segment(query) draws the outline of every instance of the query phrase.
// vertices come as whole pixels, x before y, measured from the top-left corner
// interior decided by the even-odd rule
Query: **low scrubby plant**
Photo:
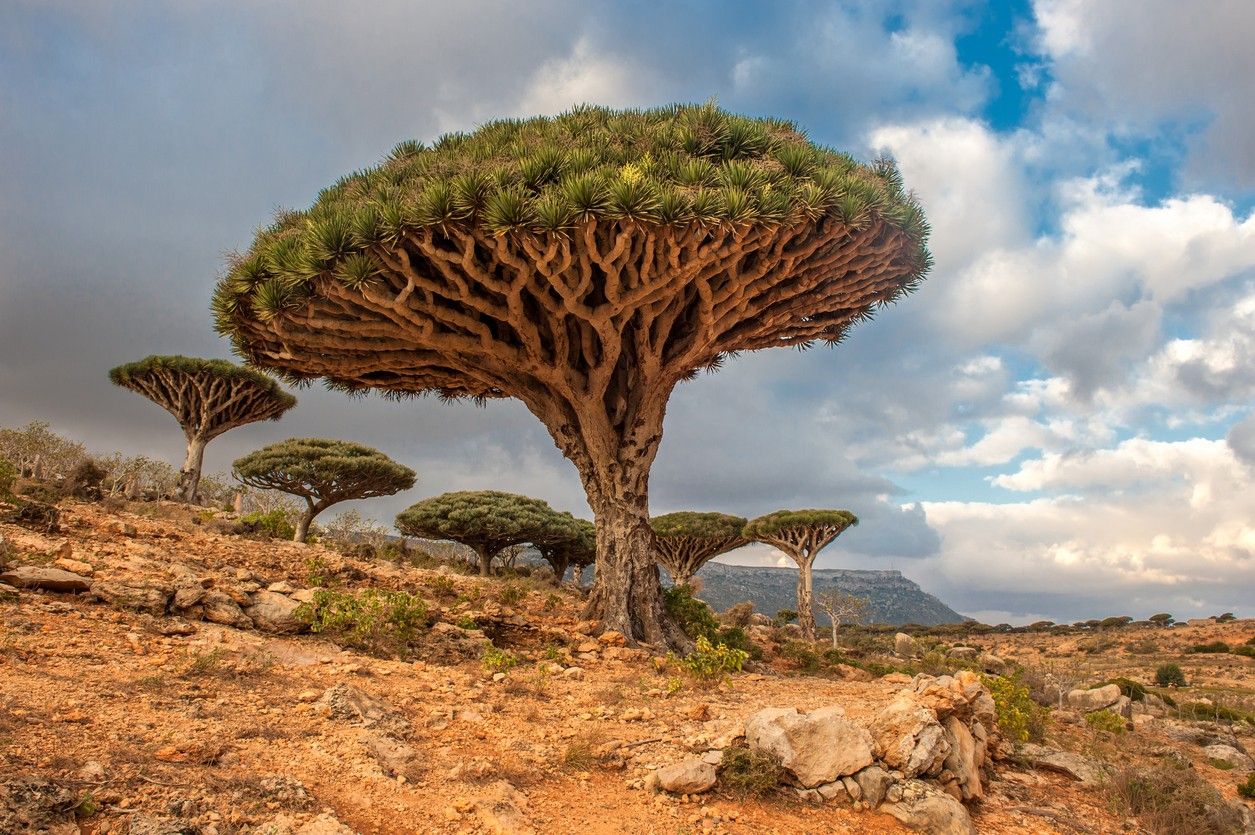
[[[1132,701],[1137,702],[1144,701],[1148,692],[1145,686],[1126,677],[1117,677],[1102,683],[1105,685],[1115,684],[1120,688],[1121,694],[1127,697]]]
[[[1250,658],[1255,658],[1255,645],[1245,644],[1233,648],[1232,652],[1234,654]]]
[[[491,645],[485,648],[481,656],[481,662],[487,671],[493,673],[507,673],[519,664],[520,660],[518,656],[508,650],[501,649]]]
[[[1085,720],[1089,726],[1097,730],[1115,734],[1123,734],[1127,729],[1123,718],[1108,710],[1100,710],[1085,714]]]
[[[438,598],[453,598],[456,594],[456,588],[454,583],[450,577],[441,574],[437,574],[426,579],[425,584],[434,596]]]
[[[1237,790],[1240,796],[1250,799],[1255,799],[1255,772],[1251,772],[1244,783],[1238,785]]]
[[[692,590],[688,585],[676,585],[664,590],[664,601],[667,612],[690,638],[696,639],[704,637],[712,640],[719,630],[719,622],[714,613],[705,602],[694,597]]]
[[[369,589],[354,593],[321,588],[314,593],[313,601],[297,608],[296,617],[309,625],[312,632],[326,634],[344,645],[380,655],[406,655],[429,624],[428,608],[423,599],[405,592],[379,589]]]
[[[505,583],[499,590],[497,596],[498,601],[503,605],[512,606],[516,605],[527,597],[527,590],[521,586],[515,583]]]
[[[1219,792],[1185,764],[1166,759],[1157,765],[1143,769],[1129,766],[1113,775],[1110,786],[1119,804],[1129,813],[1135,816],[1144,828],[1157,835],[1223,835],[1242,831],[1242,817],[1240,811],[1226,802]]]
[[[1176,710],[1180,718],[1202,721],[1228,722],[1233,723],[1243,722],[1255,727],[1255,714],[1221,704],[1201,702],[1191,702],[1180,705]]]
[[[283,508],[278,508],[265,512],[257,511],[247,514],[240,518],[236,531],[240,534],[259,536],[275,539],[291,540],[295,533],[295,528],[291,522],[288,514]]]
[[[1009,676],[982,675],[982,680],[989,689],[994,700],[998,725],[1004,738],[1016,744],[1027,742],[1042,742],[1049,716],[1049,710],[1036,703],[1030,696],[1029,689],[1020,679],[1019,674]]]
[[[712,679],[728,673],[741,671],[745,662],[750,657],[748,652],[721,644],[717,645],[713,644],[704,636],[697,639],[696,648],[681,660],[681,665],[693,676],[704,679]]]
[[[1156,671],[1156,684],[1161,687],[1185,687],[1187,684],[1185,676],[1179,665],[1172,663],[1168,663],[1159,666]]]
[[[1231,650],[1229,645],[1221,640],[1208,643],[1195,645],[1191,648],[1191,652],[1199,654],[1228,654]]]
[[[762,797],[776,788],[782,776],[781,760],[776,754],[739,744],[724,748],[718,770],[719,783],[725,791],[739,799]]]
[[[17,478],[17,469],[11,462],[0,456],[0,501],[7,501],[13,498],[12,490]]]

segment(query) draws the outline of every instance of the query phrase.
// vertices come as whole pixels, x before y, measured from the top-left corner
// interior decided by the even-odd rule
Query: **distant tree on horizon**
[[[534,543],[541,555],[551,567],[559,583],[563,582],[568,568],[575,568],[577,584],[578,576],[584,568],[595,561],[596,551],[596,533],[594,523],[565,514],[571,518],[575,535],[567,535],[568,531],[558,529],[556,537]]]
[[[690,585],[693,577],[704,564],[715,557],[746,544],[749,540],[744,537],[743,531],[747,522],[745,518],[722,513],[681,511],[651,518],[651,524],[655,536],[654,545],[656,559],[670,574],[675,585]]]
[[[176,491],[178,498],[189,503],[195,501],[202,471],[205,447],[210,441],[231,429],[261,420],[277,420],[297,403],[295,397],[281,389],[275,380],[256,370],[236,365],[224,360],[175,356],[153,356],[113,368],[109,373],[110,380],[116,385],[135,391],[174,415],[188,441]]]
[[[239,482],[254,488],[279,491],[299,496],[307,505],[295,526],[294,541],[305,542],[312,521],[320,512],[339,502],[391,495],[414,486],[416,475],[413,470],[394,461],[382,452],[366,446],[346,441],[310,438],[291,439],[265,447],[238,459],[233,463],[232,474]]]
[[[505,548],[523,543],[542,544],[577,538],[580,533],[577,519],[569,514],[559,513],[543,500],[509,492],[487,490],[448,492],[416,503],[397,515],[396,528],[406,535],[429,539],[454,541],[471,548],[478,557],[481,576],[490,576],[493,559]]]
[[[815,641],[816,629],[813,605],[813,564],[819,552],[850,527],[858,525],[858,518],[848,510],[825,509],[808,509],[804,510],[780,510],[751,520],[744,528],[745,539],[766,543],[777,548],[791,558],[798,565],[797,600],[798,621],[806,640]]]

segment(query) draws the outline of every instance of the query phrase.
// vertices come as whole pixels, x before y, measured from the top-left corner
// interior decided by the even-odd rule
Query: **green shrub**
[[[455,585],[450,577],[441,574],[437,574],[426,579],[425,584],[432,594],[438,598],[450,598],[456,595],[456,590]]]
[[[1027,742],[1042,742],[1049,714],[1048,710],[1034,702],[1029,693],[1029,688],[1021,681],[1018,673],[1011,676],[982,675],[982,680],[991,692],[995,705],[998,725],[1005,739],[1017,744]]]
[[[1238,785],[1237,790],[1240,796],[1250,799],[1255,799],[1255,772],[1251,772],[1248,776],[1246,782]]]
[[[779,654],[782,658],[792,661],[803,671],[810,673],[818,672],[822,665],[822,658],[812,645],[802,641],[789,641],[780,647]]]
[[[476,620],[469,615],[462,615],[456,622],[456,626],[461,629],[470,631],[478,629],[478,624]]]
[[[1099,710],[1085,715],[1085,720],[1093,729],[1115,734],[1123,734],[1127,729],[1123,718],[1108,710]]]
[[[704,637],[713,642],[718,635],[719,623],[714,613],[705,602],[693,597],[691,588],[686,585],[677,585],[664,590],[665,606],[668,613],[688,636],[694,640]]]
[[[305,560],[306,578],[307,585],[316,588],[329,587],[336,584],[336,579],[330,567],[320,555],[315,555]]]
[[[724,645],[733,649],[745,651],[752,660],[760,660],[763,654],[762,649],[753,643],[744,629],[737,627],[730,627],[719,630],[715,643]]]
[[[543,610],[547,612],[553,611],[561,605],[562,601],[561,596],[554,592],[550,592],[546,597],[543,604]]]
[[[1244,644],[1236,647],[1232,650],[1233,654],[1251,658],[1255,658],[1255,646],[1248,644]]]
[[[1185,687],[1187,684],[1184,674],[1179,665],[1172,663],[1167,663],[1158,667],[1156,671],[1156,682],[1159,687]]]
[[[237,529],[240,533],[245,534],[259,535],[274,539],[290,540],[294,537],[295,527],[291,524],[286,511],[281,508],[277,508],[266,512],[256,511],[241,517]]]
[[[698,637],[695,649],[681,660],[681,664],[689,673],[698,678],[709,679],[728,673],[741,671],[745,662],[749,656],[748,652],[723,645],[714,645],[706,637]]]
[[[778,610],[773,620],[773,624],[777,627],[781,627],[789,623],[797,621],[798,615],[797,611],[785,608]]]
[[[485,648],[481,656],[481,662],[486,670],[493,673],[507,673],[519,664],[520,660],[518,656],[508,650],[503,650],[491,645]]]
[[[782,774],[781,760],[777,754],[750,748],[743,743],[726,748],[723,752],[718,770],[719,784],[730,794],[740,799],[761,797],[772,791],[779,784]]]
[[[1242,831],[1241,812],[1226,802],[1216,789],[1184,764],[1166,760],[1147,769],[1128,767],[1116,773],[1111,782],[1111,789],[1120,805],[1129,813],[1136,816],[1143,829],[1165,835],[1211,835],[1223,835]]]
[[[1104,682],[1104,685],[1114,684],[1118,686],[1122,695],[1126,696],[1132,701],[1137,702],[1144,701],[1148,692],[1145,686],[1140,683],[1124,677],[1117,677]]]
[[[11,462],[0,456],[0,500],[8,500],[13,497],[12,490],[14,484],[17,478],[17,471],[15,466]]]
[[[1219,770],[1226,771],[1232,770],[1235,767],[1233,763],[1227,760],[1211,757],[1206,760],[1211,766]]]
[[[1231,649],[1229,645],[1222,641],[1216,641],[1211,643],[1194,645],[1191,649],[1192,653],[1225,654],[1229,653]]]
[[[327,589],[315,591],[313,601],[297,607],[296,616],[309,625],[312,632],[327,634],[343,645],[382,655],[405,655],[429,624],[428,609],[423,599],[405,592],[377,589],[368,589],[354,594]]]
[[[527,597],[527,590],[515,583],[506,583],[499,590],[497,596],[498,601],[503,605],[512,606],[516,605]]]
[[[1211,703],[1192,702],[1183,704],[1177,708],[1178,715],[1182,718],[1203,721],[1244,722],[1255,726],[1255,714],[1250,713],[1221,704]]]

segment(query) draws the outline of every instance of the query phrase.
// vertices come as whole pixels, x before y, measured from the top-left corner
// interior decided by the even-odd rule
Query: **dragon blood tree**
[[[722,513],[677,512],[652,518],[651,523],[655,536],[655,557],[662,566],[667,569],[676,585],[689,585],[697,571],[707,562],[716,556],[745,545],[748,541],[742,534],[746,519]]]
[[[857,516],[845,510],[808,509],[804,510],[781,510],[750,520],[743,530],[746,540],[762,542],[774,546],[793,560],[798,565],[797,600],[798,620],[806,640],[815,641],[815,620],[813,608],[812,568],[818,553],[848,528],[858,524]]]
[[[200,481],[205,447],[210,441],[229,430],[255,421],[276,420],[296,404],[296,398],[281,389],[276,381],[258,371],[223,360],[172,356],[151,356],[142,360],[113,368],[109,373],[110,380],[115,384],[139,393],[171,413],[178,421],[187,439],[187,447],[177,489],[178,497],[186,502],[194,502]]]
[[[366,446],[345,441],[311,438],[289,440],[266,446],[233,462],[232,475],[242,483],[255,488],[277,490],[301,497],[306,502],[306,509],[297,522],[293,539],[297,542],[305,542],[312,521],[320,512],[339,502],[391,495],[414,486],[416,475],[414,471],[394,461],[382,452]]]
[[[707,104],[621,112],[585,106],[557,117],[495,121],[469,134],[446,135],[430,147],[405,142],[376,167],[351,174],[324,191],[310,210],[283,213],[234,261],[213,297],[217,327],[249,362],[299,381],[319,378],[350,393],[373,388],[397,397],[434,392],[446,398],[518,398],[542,422],[582,479],[597,527],[597,576],[586,614],[634,640],[683,647],[684,634],[665,614],[648,515],[648,483],[670,394],[677,384],[741,351],[839,341],[852,325],[915,287],[930,267],[925,216],[887,159],[868,165],[811,143],[790,122],[736,116]]]
[[[568,514],[561,514],[570,518],[571,530],[546,541],[534,542],[541,555],[551,567],[558,582],[562,583],[569,568],[574,567],[578,586],[579,575],[585,567],[595,562],[596,550],[596,530],[594,524],[586,520],[576,518]]]
[[[412,505],[396,517],[396,527],[404,534],[429,539],[455,541],[470,548],[478,555],[481,576],[490,576],[492,559],[505,548],[524,543],[550,543],[573,539],[578,535],[577,520],[569,514],[556,512],[546,501],[517,494],[498,491],[460,491],[441,494]]]

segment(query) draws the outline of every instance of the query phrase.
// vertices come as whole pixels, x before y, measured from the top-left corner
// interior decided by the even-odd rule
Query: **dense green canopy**
[[[129,387],[156,373],[171,373],[187,375],[206,375],[217,379],[247,382],[258,389],[274,396],[277,402],[290,408],[296,404],[296,398],[283,390],[275,379],[255,369],[239,365],[223,359],[190,357],[179,355],[150,355],[144,359],[120,365],[110,370],[109,377],[114,384]]]
[[[397,516],[396,527],[405,534],[422,538],[455,541],[472,548],[480,558],[481,574],[490,574],[492,559],[504,548],[521,543],[546,544],[579,537],[578,521],[572,515],[557,512],[545,501],[517,494],[499,491],[461,491],[442,494],[416,503]]]
[[[303,497],[309,509],[297,526],[296,541],[304,541],[310,521],[321,511],[339,502],[394,494],[414,486],[416,475],[414,471],[396,462],[378,450],[351,442],[325,439],[293,439],[270,445],[236,460],[233,465],[233,475],[244,484],[261,489],[273,489]]]
[[[707,562],[716,556],[744,545],[748,541],[742,533],[746,522],[745,518],[722,513],[681,511],[651,518],[651,523],[655,536],[655,550],[658,561],[667,569],[676,584],[681,585],[690,583],[694,574]]]
[[[887,159],[865,166],[844,153],[812,144],[791,122],[732,114],[709,105],[622,111],[584,105],[560,116],[492,121],[471,134],[445,134],[430,147],[403,141],[380,165],[352,173],[322,192],[309,211],[284,211],[235,262],[216,290],[213,303],[218,331],[232,337],[245,356],[253,353],[239,326],[247,319],[265,320],[301,304],[324,278],[360,289],[381,275],[380,253],[420,230],[478,229],[491,233],[565,234],[588,220],[616,220],[675,226],[784,225],[830,217],[857,231],[878,220],[903,232],[911,242],[912,276],[901,284],[906,291],[929,270],[928,225],[915,197],[905,191],[895,165]],[[284,368],[289,377],[304,377],[297,369]]]
[[[567,569],[573,566],[578,574],[585,567],[595,562],[596,552],[596,532],[594,524],[587,520],[577,518],[568,513],[562,513],[572,522],[570,527],[556,527],[553,537],[534,543],[543,557],[549,564],[560,582],[564,579]]]

